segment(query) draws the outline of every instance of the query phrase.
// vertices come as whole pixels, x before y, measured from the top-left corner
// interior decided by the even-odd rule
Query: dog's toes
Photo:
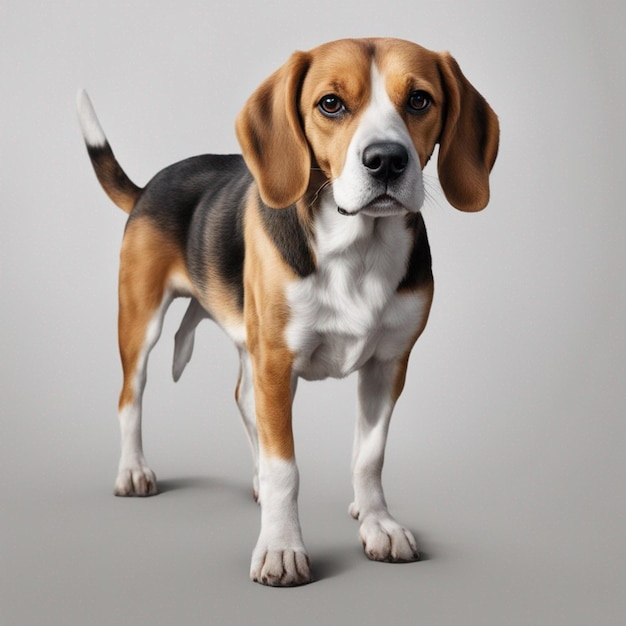
[[[286,587],[302,585],[312,582],[312,578],[309,557],[303,549],[287,549],[281,550],[254,551],[250,574],[253,581],[269,586]]]
[[[398,563],[402,563],[418,561],[420,557],[416,540],[410,531],[399,524],[390,516],[382,516],[370,515],[363,520],[360,529],[360,534],[366,556],[371,560]]]
[[[120,469],[116,480],[114,492],[116,496],[128,497],[137,496],[142,497],[156,495],[158,491],[156,477],[153,471],[148,467],[143,465],[134,467]]]

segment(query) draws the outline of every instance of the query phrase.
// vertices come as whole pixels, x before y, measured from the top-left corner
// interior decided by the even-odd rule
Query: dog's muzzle
[[[352,216],[364,211],[370,212],[374,214],[380,213],[381,216],[394,214],[406,210],[399,201],[387,192],[390,185],[404,174],[409,164],[409,154],[404,145],[394,142],[380,142],[371,144],[364,149],[361,160],[367,174],[381,186],[385,191],[357,210],[350,212],[338,206],[338,211],[341,215]]]

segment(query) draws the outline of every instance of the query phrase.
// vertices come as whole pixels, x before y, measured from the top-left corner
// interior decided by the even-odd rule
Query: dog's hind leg
[[[130,223],[125,235],[121,253],[119,292],[119,345],[124,379],[119,401],[119,417],[121,432],[121,454],[114,494],[121,496],[146,496],[157,494],[156,477],[146,462],[143,452],[141,423],[142,417],[142,399],[147,377],[148,356],[160,336],[165,313],[175,294],[168,284],[175,268],[176,250],[167,241],[163,234],[138,219]]]

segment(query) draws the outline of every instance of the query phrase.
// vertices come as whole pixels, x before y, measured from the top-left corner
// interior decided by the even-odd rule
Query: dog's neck
[[[295,281],[288,287],[287,298],[293,315],[287,331],[288,345],[298,357],[294,367],[300,376],[311,380],[324,378],[328,376],[343,377],[359,368],[377,350],[378,338],[376,330],[382,324],[389,324],[395,304],[397,288],[406,272],[413,242],[413,234],[407,227],[407,214],[400,214],[384,217],[375,217],[359,213],[347,216],[339,213],[331,188],[327,187],[319,196],[319,201],[307,216],[311,221],[310,249],[315,261],[315,271],[301,280]]]

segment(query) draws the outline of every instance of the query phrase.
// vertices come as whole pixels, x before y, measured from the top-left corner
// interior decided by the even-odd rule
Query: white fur
[[[253,580],[270,585],[290,586],[309,582],[311,578],[309,559],[302,538],[298,515],[297,501],[299,485],[299,475],[295,460],[285,460],[269,457],[261,453],[259,461],[259,475],[260,497],[262,508],[261,531],[252,556],[250,576]]]
[[[94,109],[87,92],[83,89],[79,89],[77,95],[77,108],[80,127],[86,143],[91,147],[104,147],[107,143],[107,139],[97,117]]]
[[[309,379],[342,377],[359,370],[359,409],[353,452],[353,479],[355,498],[350,511],[361,523],[360,533],[368,557],[379,560],[404,561],[417,559],[417,548],[412,535],[389,515],[382,487],[381,474],[389,421],[394,406],[393,389],[400,365],[428,311],[428,300],[415,293],[397,293],[397,287],[405,274],[413,240],[406,226],[406,213],[420,211],[424,196],[419,160],[405,124],[386,93],[384,78],[373,64],[371,100],[350,143],[343,172],[322,195],[314,226],[317,270],[309,277],[293,281],[286,290],[291,317],[286,330],[286,341],[294,356],[292,393],[300,376]],[[261,503],[261,529],[251,562],[251,578],[264,584],[286,586],[310,582],[311,572],[298,517],[299,476],[296,461],[269,457],[259,445],[256,424],[252,364],[245,346],[245,328],[221,326],[239,347],[241,367],[237,401],[249,439],[255,463],[255,488]],[[174,293],[182,290],[181,285],[172,285],[148,328],[134,380],[134,402],[120,408],[122,451],[115,493],[146,495],[156,492],[156,480],[143,455],[141,436],[141,404],[149,353],[160,335],[163,317]],[[374,142],[396,142],[405,146],[410,158],[404,175],[384,188],[371,177],[362,163],[363,150]],[[177,380],[192,354],[195,327],[207,314],[194,299],[177,334],[173,372]],[[86,93],[81,90],[77,98],[82,131],[89,146],[105,146],[106,139]],[[384,192],[395,199],[378,205],[371,202]],[[338,206],[356,215],[346,216],[337,213]]]
[[[367,215],[341,216],[330,198],[324,198],[315,224],[316,240],[314,252],[317,262],[317,271],[309,277],[294,282],[288,287],[287,296],[291,311],[291,318],[287,328],[287,345],[297,355],[293,368],[297,375],[310,380],[331,377],[343,377],[359,369],[366,361],[374,356],[387,360],[403,356],[425,312],[418,295],[396,293],[397,286],[405,274],[413,238],[406,228],[404,214],[377,219]]]
[[[412,238],[405,225],[406,213],[420,210],[423,200],[423,186],[418,157],[405,125],[386,92],[384,81],[376,66],[372,65],[372,97],[351,142],[343,172],[324,193],[314,227],[317,270],[313,275],[290,285],[287,294],[292,313],[287,332],[288,345],[297,356],[294,369],[298,375],[310,379],[345,376],[358,369],[373,355],[388,359],[396,358],[406,351],[408,343],[424,312],[412,296],[398,295],[395,290],[406,271]],[[399,204],[359,210],[382,192],[361,162],[362,151],[371,143],[393,141],[403,144],[409,153],[409,167],[392,190]],[[337,206],[357,214],[348,216],[338,214]]]
[[[349,512],[361,522],[360,535],[367,555],[372,559],[388,561],[411,561],[420,558],[414,536],[389,514],[382,486],[382,467],[389,423],[395,402],[393,395],[399,368],[429,310],[430,296],[414,292],[398,293],[396,288],[405,274],[414,236],[406,228],[406,213],[420,211],[424,196],[419,160],[405,125],[386,93],[383,76],[372,65],[372,98],[350,143],[344,171],[328,190],[322,193],[320,206],[314,222],[316,272],[289,285],[286,293],[291,313],[286,332],[288,347],[295,353],[294,374],[309,379],[344,376],[359,370],[359,408],[353,451],[353,481],[355,498]],[[363,149],[375,142],[398,142],[409,152],[409,164],[406,173],[386,190],[373,180],[362,163]],[[296,513],[296,503],[274,493],[278,478],[262,479],[262,504],[265,509],[265,497],[282,502],[279,521],[265,522],[253,561],[253,578],[259,580],[259,554],[265,548],[267,529],[281,528]],[[296,519],[289,522],[287,536],[299,547],[301,540]],[[385,191],[397,201],[380,206],[368,204]],[[345,216],[338,213],[337,206],[355,215]],[[298,479],[294,464],[292,482]]]
[[[246,346],[246,336],[247,338],[246,328],[244,323],[237,323],[230,320],[225,321],[221,320],[215,320],[222,329],[237,347]]]
[[[424,200],[423,184],[419,158],[405,124],[389,97],[385,87],[385,80],[374,63],[371,72],[371,99],[366,110],[363,114],[348,148],[344,167],[341,173],[333,183],[333,192],[336,205],[350,213],[361,211],[376,216],[392,215],[407,211],[416,212],[420,210]],[[405,147],[409,155],[409,163],[404,175],[389,185],[389,189],[385,189],[384,185],[371,177],[362,163],[363,151],[370,145],[378,142],[395,142]],[[398,203],[362,209],[370,202],[385,192],[393,197]]]
[[[143,453],[141,424],[142,420],[142,400],[147,378],[147,365],[150,352],[160,337],[164,316],[173,298],[173,290],[169,289],[164,296],[161,304],[155,313],[147,328],[142,350],[137,362],[133,383],[134,398],[132,402],[120,407],[119,418],[121,433],[121,454],[115,488],[116,495],[151,495],[156,493],[156,477],[147,464]]]
[[[382,561],[413,561],[420,557],[415,539],[410,531],[399,524],[389,513],[382,486],[382,470],[389,423],[394,406],[394,402],[391,393],[397,366],[395,362],[384,362],[373,358],[359,372],[359,384],[358,388],[359,406],[352,461],[354,494],[355,498],[350,507],[350,514],[360,521],[360,535],[367,556],[372,559]]]

